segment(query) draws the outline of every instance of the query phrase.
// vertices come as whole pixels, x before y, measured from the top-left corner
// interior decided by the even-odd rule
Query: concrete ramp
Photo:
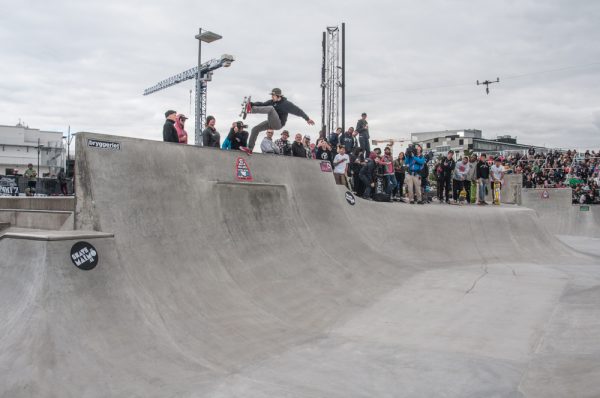
[[[598,260],[569,249],[539,225],[535,211],[516,207],[469,207],[367,202],[360,200],[351,206],[329,172],[322,172],[317,161],[257,154],[249,157],[241,153],[82,132],[77,137],[77,229],[115,233],[114,237],[94,240],[100,262],[89,272],[76,268],[68,256],[75,241],[0,240],[0,311],[0,397],[413,397],[555,397],[600,395],[600,274]]]

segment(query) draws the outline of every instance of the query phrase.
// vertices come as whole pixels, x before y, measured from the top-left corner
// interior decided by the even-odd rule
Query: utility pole
[[[342,23],[342,46],[341,55],[342,59],[341,64],[341,71],[342,75],[341,80],[341,109],[342,131],[344,132],[346,131],[345,126],[345,87],[346,89],[345,71],[345,23]]]

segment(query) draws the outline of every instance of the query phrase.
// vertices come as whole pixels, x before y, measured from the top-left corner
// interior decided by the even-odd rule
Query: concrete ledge
[[[60,211],[75,211],[75,197],[0,197],[0,209],[10,209],[33,210]]]
[[[36,229],[55,230],[74,230],[74,216],[72,211],[58,211],[36,210],[10,209],[0,209],[0,222],[7,222],[16,227]]]
[[[80,230],[76,231],[56,231],[40,230],[20,228],[9,228],[0,238],[1,239],[20,239],[42,241],[54,241],[75,240],[88,239],[109,238],[113,238],[115,234],[95,231],[84,231]]]

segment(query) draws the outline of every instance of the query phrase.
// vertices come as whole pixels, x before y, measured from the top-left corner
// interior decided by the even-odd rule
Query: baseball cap
[[[187,120],[188,118],[183,114],[179,114],[178,117],[180,119]]]

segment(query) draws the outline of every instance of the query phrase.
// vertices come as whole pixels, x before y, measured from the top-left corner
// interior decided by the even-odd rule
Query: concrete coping
[[[95,231],[75,230],[55,231],[57,230],[41,230],[22,228],[13,228],[6,230],[0,239],[19,239],[43,241],[54,241],[75,240],[88,239],[111,238],[115,237],[113,233],[108,233]]]

